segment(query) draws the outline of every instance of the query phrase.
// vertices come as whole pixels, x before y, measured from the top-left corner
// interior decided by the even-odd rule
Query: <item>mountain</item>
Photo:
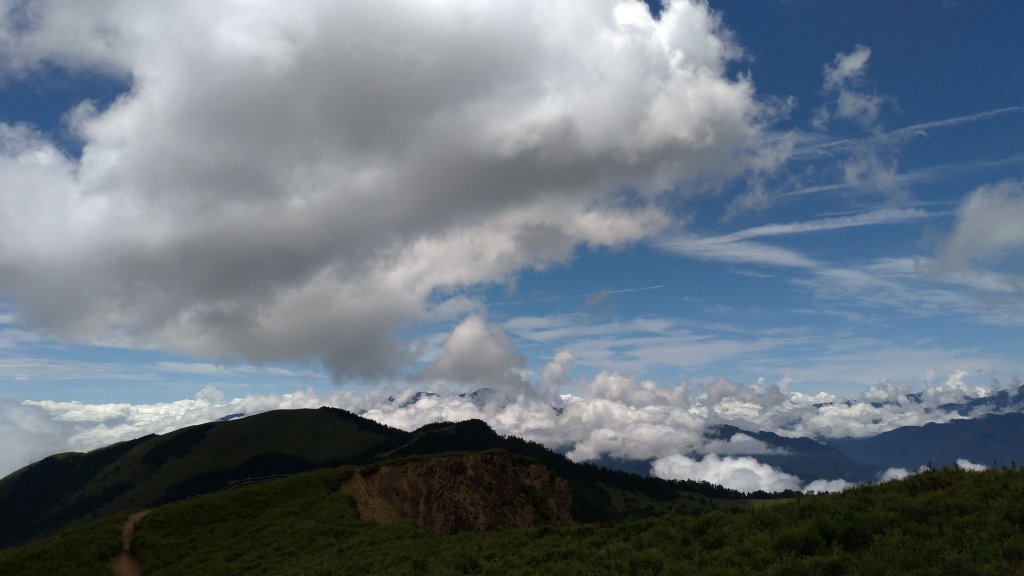
[[[574,520],[586,522],[600,522],[673,510],[686,512],[703,509],[709,502],[709,498],[736,500],[744,497],[741,493],[702,481],[672,481],[647,477],[586,463],[574,462],[540,444],[515,437],[501,437],[481,420],[468,420],[463,422],[429,424],[412,433],[410,439],[404,445],[380,454],[381,459],[453,452],[477,452],[496,449],[533,459],[567,482],[572,492],[572,516]]]
[[[1024,412],[1024,386],[1015,380],[1014,386],[991,392],[984,396],[974,397],[965,397],[961,402],[948,402],[932,407],[925,407],[924,412],[929,413],[956,413],[961,416],[968,417],[978,417],[984,414],[994,413],[1001,414],[1015,412]],[[874,408],[882,408],[886,406],[894,406],[905,405],[909,403],[920,405],[925,404],[927,399],[925,392],[917,392],[904,395],[898,402],[893,400],[875,401],[867,403]],[[813,406],[819,408],[838,404],[849,408],[864,402],[860,400],[848,399],[843,401],[818,403]]]
[[[575,522],[603,522],[673,511],[693,513],[715,505],[729,507],[744,495],[703,481],[673,481],[641,477],[649,473],[650,462],[606,459],[593,463],[575,463],[537,443],[498,435],[483,421],[431,424],[410,433],[394,429],[339,409],[323,408],[316,410],[283,410],[201,424],[162,435],[151,435],[86,453],[60,453],[28,466],[0,480],[0,546],[8,546],[55,533],[66,528],[123,511],[148,508],[212,492],[300,472],[345,465],[357,466],[419,456],[498,450],[531,459],[567,484],[571,493],[570,513]],[[897,429],[871,438],[843,438],[819,442],[805,438],[787,438],[768,432],[749,432],[733,426],[719,426],[708,430],[708,441],[728,443],[732,456],[749,455],[807,482],[818,478],[873,481],[888,467],[915,470],[924,464],[951,465],[961,457],[980,464],[1024,462],[1024,414],[1016,413]]]
[[[836,449],[852,459],[871,466],[880,472],[890,468],[904,468],[914,471],[924,465],[931,465],[935,467],[952,466],[957,459],[966,459],[972,462],[987,465],[1009,465],[1014,462],[1024,464],[1024,413],[1001,414],[991,414],[980,418],[954,420],[944,423],[932,423],[916,427],[903,427],[868,438],[844,438],[827,440],[828,445]]]
[[[870,465],[852,458],[833,447],[805,437],[784,437],[768,431],[749,432],[728,424],[711,428],[706,434],[707,438],[728,440],[740,433],[764,444],[770,450],[759,452],[738,452],[730,455],[735,456],[749,456],[789,474],[796,476],[806,483],[819,479],[844,479],[850,482],[862,482],[871,481],[877,478],[874,468]]]
[[[939,409],[949,412],[956,412],[960,415],[967,417],[979,409],[983,409],[988,412],[997,412],[1024,411],[1024,386],[1017,386],[1016,388],[1000,390],[988,396],[973,399],[960,403],[949,403],[940,405]],[[922,401],[918,393],[918,402]]]
[[[68,527],[123,511],[152,507],[233,487],[305,471],[344,465],[365,465],[409,457],[462,452],[482,452],[497,449],[533,460],[567,483],[571,491],[571,514],[575,521],[604,521],[672,510],[690,512],[709,508],[712,498],[739,500],[743,495],[706,482],[661,480],[575,463],[541,445],[512,437],[501,437],[480,420],[433,424],[410,433],[390,428],[339,409],[325,408],[314,410],[282,410],[195,426],[158,436],[152,435],[86,453],[58,454],[28,466],[0,480],[0,546],[7,546],[51,534]]]
[[[871,437],[861,438],[828,438],[817,440],[801,437],[784,437],[768,431],[753,432],[729,425],[711,426],[705,433],[706,440],[727,442],[739,433],[758,442],[755,450],[743,450],[744,442],[727,445],[728,453],[718,453],[732,457],[748,456],[801,479],[804,483],[819,479],[843,479],[852,483],[874,482],[889,468],[916,470],[926,463],[936,467],[953,466],[958,459],[965,459],[978,464],[1003,466],[1015,463],[1024,464],[1024,413],[988,414],[976,419],[960,419],[942,423],[930,423],[923,426],[903,427]],[[652,461],[615,458],[606,456],[592,462],[599,466],[646,476],[650,474]],[[990,396],[989,402],[1014,401],[1015,394]],[[701,454],[689,454],[696,459]]]
[[[1020,574],[1024,551],[1024,472],[1017,470],[934,470],[878,485],[862,486],[836,494],[803,495],[784,502],[740,501],[741,507],[692,515],[670,514],[598,524],[566,523],[558,479],[525,458],[498,451],[403,458],[356,468],[327,468],[204,495],[137,513],[127,511],[24,546],[0,550],[0,574],[7,576],[86,576],[110,573],[111,559],[128,557],[144,574],[179,575],[431,574],[456,576],[467,574],[692,574],[696,575],[883,574]],[[381,518],[382,510],[368,512],[357,490],[348,485],[357,475],[365,478],[372,506],[379,495],[391,509],[406,509],[398,518]],[[445,486],[451,488],[421,509],[422,496]],[[468,507],[454,501],[467,497]]]
[[[221,489],[229,484],[250,478],[293,473],[328,466],[369,461],[377,452],[399,445],[407,438],[408,434],[340,410],[323,408],[318,410],[278,410],[248,417],[193,426],[162,435],[151,435],[86,453],[60,453],[28,466],[0,480],[0,547],[49,533],[74,522],[102,517],[118,511],[154,506]]]
[[[705,433],[705,438],[709,443],[718,442],[727,443],[737,435],[742,435],[756,442],[749,442],[757,447],[752,450],[743,450],[744,443],[727,445],[728,452],[716,452],[719,456],[740,457],[750,457],[799,478],[804,484],[819,479],[842,479],[852,482],[866,482],[875,480],[878,476],[874,466],[855,460],[832,446],[804,437],[784,437],[768,431],[753,432],[729,425],[711,426]],[[604,456],[591,462],[597,466],[650,477],[653,460],[636,460]],[[690,458],[701,459],[703,454],[689,453]]]

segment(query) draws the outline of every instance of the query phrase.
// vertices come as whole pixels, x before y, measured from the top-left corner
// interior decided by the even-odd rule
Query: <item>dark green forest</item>
[[[409,521],[385,525],[360,520],[351,497],[336,489],[352,468],[321,470],[202,496],[160,507],[138,523],[132,547],[146,575],[247,574],[318,575],[341,574],[547,574],[883,575],[887,574],[1024,575],[1024,472],[1009,469],[971,472],[954,469],[932,470],[889,483],[854,488],[838,494],[805,495],[783,500],[708,500],[709,513],[671,513],[617,522],[577,524],[567,528],[540,526],[528,529],[449,534],[430,532]],[[120,550],[120,527],[128,514],[121,514],[47,540],[0,552],[0,575],[110,574],[107,562]]]

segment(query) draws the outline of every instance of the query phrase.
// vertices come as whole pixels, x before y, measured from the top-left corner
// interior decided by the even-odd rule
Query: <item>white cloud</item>
[[[956,459],[956,466],[963,470],[972,471],[982,471],[987,470],[987,466],[980,464],[974,463],[968,460],[964,459]]]
[[[837,99],[836,116],[855,120],[866,126],[871,126],[875,124],[878,118],[879,110],[882,103],[882,98],[857,92],[847,91],[841,91]]]
[[[938,386],[929,387],[922,392],[922,401],[927,407],[934,408],[944,404],[953,403],[960,403],[973,398],[984,398],[990,393],[986,388],[978,386],[972,387],[967,383],[968,373],[962,370],[952,373],[945,382]]]
[[[829,89],[839,89],[849,82],[863,77],[866,71],[868,61],[871,55],[871,48],[857,44],[853,51],[847,54],[837,53],[832,63],[824,66],[824,88]]]
[[[879,480],[881,482],[887,482],[893,480],[901,480],[909,476],[913,473],[905,468],[889,468],[880,475]]]
[[[50,414],[42,408],[20,404],[0,399],[0,438],[3,438],[3,448],[0,452],[0,478],[32,462],[67,449],[66,438],[70,426],[53,420]]]
[[[867,94],[853,89],[863,82],[871,52],[870,48],[858,44],[851,53],[837,53],[832,63],[824,65],[824,90],[836,93],[836,103],[834,115],[838,117],[856,121],[865,127],[871,127],[876,124],[883,98]],[[815,120],[815,126],[822,129],[828,120],[829,111],[824,108],[819,108]]]
[[[701,385],[660,386],[650,381],[639,382],[618,374],[605,372],[593,380],[589,396],[562,395],[556,409],[547,400],[527,395],[496,395],[483,401],[441,389],[414,402],[415,388],[396,392],[391,402],[385,392],[368,390],[358,393],[339,390],[325,396],[302,390],[283,395],[249,395],[230,399],[220,390],[208,386],[191,399],[155,404],[88,404],[77,402],[31,401],[20,404],[0,402],[0,430],[8,447],[0,458],[0,476],[53,452],[87,450],[153,433],[162,433],[239,413],[250,415],[276,409],[339,407],[407,431],[438,421],[485,420],[500,434],[520,436],[566,452],[573,460],[584,461],[607,456],[643,460],[663,460],[659,469],[668,477],[685,473],[703,479],[725,478],[739,489],[800,488],[797,481],[745,456],[780,452],[746,434],[737,433],[724,440],[708,432],[713,425],[728,424],[751,431],[766,430],[785,436],[830,437],[873,435],[900,427],[947,421],[962,416],[932,409],[936,403],[982,397],[989,392],[967,382],[968,375],[958,373],[922,394],[922,401],[883,402],[878,405],[821,394],[810,396],[789,389],[785,380],[771,386],[761,379],[751,387],[721,379]],[[822,480],[803,489],[832,490],[844,487],[835,481]],[[901,470],[888,470],[881,479],[900,478]],[[981,406],[972,416],[988,413],[994,408]],[[882,400],[870,392],[873,401]]]
[[[528,393],[527,384],[521,374],[526,365],[526,359],[515,352],[515,344],[506,334],[503,328],[497,325],[488,325],[483,318],[472,314],[456,326],[443,344],[443,354],[426,369],[428,375],[439,379],[462,383],[473,383],[481,385],[500,385],[519,388],[518,393]]]
[[[568,372],[575,362],[575,359],[569,351],[565,350],[560,350],[545,366],[542,372],[542,376],[539,388],[540,388],[541,397],[550,400],[555,399],[557,390],[568,381]]]
[[[967,196],[958,209],[955,229],[941,250],[940,263],[952,269],[962,268],[979,261],[983,263],[1009,256],[1014,257],[1019,264],[1021,252],[1024,248],[1024,205],[1024,180],[1008,180],[999,183],[980,187]]]
[[[721,458],[714,454],[705,455],[702,460],[695,460],[679,454],[675,454],[653,461],[651,475],[661,478],[679,480],[689,479],[694,480],[704,480],[743,492],[754,492],[760,490],[771,492],[800,489],[799,479],[749,457],[732,458],[728,457]]]
[[[778,454],[787,453],[782,449],[770,447],[765,443],[746,434],[740,433],[736,433],[726,440],[716,440],[709,442],[702,447],[703,452],[704,451],[722,456],[726,456],[740,454],[745,455]]]
[[[522,270],[568,261],[577,246],[617,246],[648,238],[670,222],[654,197],[683,183],[716,183],[744,172],[763,157],[762,112],[749,78],[727,76],[728,63],[740,53],[704,2],[671,2],[656,21],[636,2],[519,2],[501,4],[446,1],[410,4],[394,1],[253,3],[240,10],[231,2],[191,1],[155,4],[113,0],[99,5],[65,2],[35,4],[31,20],[15,22],[12,5],[0,11],[0,67],[31,81],[56,67],[83,74],[110,73],[132,84],[111,106],[81,105],[68,117],[83,146],[80,159],[67,157],[45,136],[25,126],[0,125],[0,290],[12,297],[26,326],[70,340],[157,348],[218,360],[242,357],[258,363],[321,361],[337,379],[386,377],[411,363],[416,354],[393,334],[405,322],[437,317],[429,302],[448,289],[507,280]],[[623,189],[637,191],[629,203],[615,200]]]
[[[822,479],[818,479],[807,484],[802,490],[804,492],[814,492],[818,493],[825,492],[841,492],[854,486],[854,485],[842,479],[826,480]]]

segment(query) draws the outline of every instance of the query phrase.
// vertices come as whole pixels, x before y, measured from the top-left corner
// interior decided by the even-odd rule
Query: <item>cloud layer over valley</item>
[[[758,461],[763,455],[786,453],[740,432],[723,438],[716,435],[716,426],[731,425],[754,432],[771,431],[785,437],[835,438],[872,436],[903,426],[914,426],[988,414],[1024,411],[1024,388],[1016,381],[999,403],[992,388],[972,385],[964,372],[951,375],[944,383],[914,394],[894,386],[881,385],[868,391],[859,399],[845,399],[822,393],[811,397],[788,389],[785,383],[747,386],[720,379],[688,391],[687,385],[667,389],[650,381],[638,382],[615,373],[602,373],[590,385],[587,397],[562,394],[544,398],[542,394],[511,396],[497,389],[483,389],[473,394],[415,392],[412,388],[390,396],[380,392],[339,391],[322,397],[309,391],[283,395],[247,396],[227,400],[218,389],[204,389],[195,399],[148,405],[37,401],[1,404],[4,437],[20,450],[4,453],[0,475],[53,452],[84,451],[151,433],[165,433],[182,427],[243,414],[250,415],[274,409],[339,407],[402,430],[412,430],[432,422],[482,419],[500,433],[540,442],[578,461],[595,461],[605,458],[652,461],[652,473],[661,477],[702,479],[744,491],[797,489],[832,490],[846,486],[842,478],[827,478],[809,484]],[[889,470],[882,479],[898,477],[907,471]]]

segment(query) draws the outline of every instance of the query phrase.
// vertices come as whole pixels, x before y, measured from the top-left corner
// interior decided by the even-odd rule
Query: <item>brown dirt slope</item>
[[[443,532],[472,531],[477,532],[498,528],[518,528],[546,524],[561,526],[570,524],[571,493],[568,484],[541,465],[501,452],[444,455],[403,461],[367,468],[357,472],[341,486],[342,490],[352,495],[363,518],[386,523],[408,518],[429,529]]]

